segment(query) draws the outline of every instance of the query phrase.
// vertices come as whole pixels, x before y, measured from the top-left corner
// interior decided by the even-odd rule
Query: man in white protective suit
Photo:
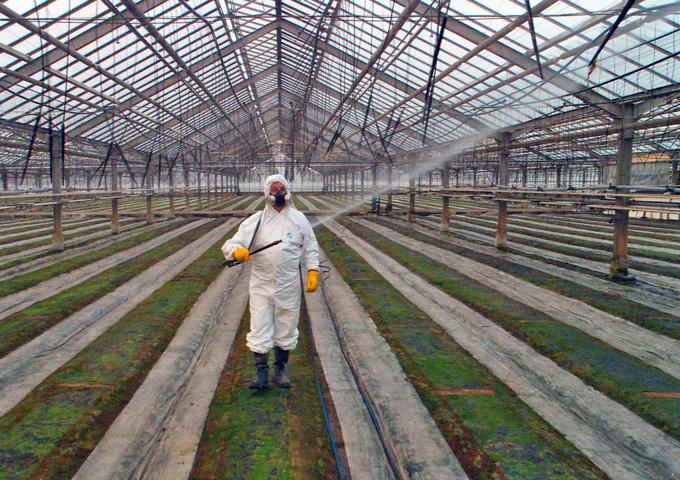
[[[222,251],[227,259],[233,259],[239,262],[251,261],[250,251],[278,240],[283,241],[252,256],[252,268],[249,288],[250,298],[250,330],[247,336],[247,346],[254,354],[257,372],[255,379],[248,387],[259,390],[267,388],[269,379],[268,362],[269,351],[273,348],[275,353],[274,365],[275,369],[274,382],[279,387],[290,388],[290,382],[284,370],[290,353],[296,346],[298,339],[298,326],[301,298],[301,286],[300,269],[302,263],[307,273],[306,292],[314,292],[318,288],[319,250],[317,241],[311,225],[305,215],[289,204],[291,196],[288,182],[284,176],[278,174],[267,177],[264,184],[264,193],[267,199],[265,208],[247,218],[240,226],[236,234],[222,246]]]

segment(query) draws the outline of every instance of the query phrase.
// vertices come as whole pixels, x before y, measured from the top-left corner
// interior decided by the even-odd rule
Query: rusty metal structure
[[[552,188],[679,184],[680,152],[680,9],[677,2],[652,0],[611,2],[576,0],[509,1],[390,0],[8,0],[0,3],[0,194],[51,190],[53,194],[102,189],[121,191],[219,188],[239,191],[239,182],[277,170],[291,177],[315,175],[323,186],[350,181],[392,187],[396,171],[414,188],[413,176],[429,175],[429,186],[455,187],[548,187]],[[616,198],[617,223],[624,232],[630,198]],[[505,201],[498,199],[501,219]]]

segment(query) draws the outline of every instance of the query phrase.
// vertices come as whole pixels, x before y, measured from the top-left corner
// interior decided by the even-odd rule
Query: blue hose
[[[337,450],[335,438],[331,426],[320,385],[320,378],[318,368],[315,359],[313,359],[313,364],[315,376],[315,382],[317,389],[327,430],[329,435],[330,441],[338,472],[338,479],[343,480],[344,479],[339,454]],[[308,314],[306,317],[310,332],[310,335],[312,335],[311,323]],[[302,282],[302,270],[300,265],[299,267],[301,288],[305,288]],[[314,356],[318,356],[313,346],[312,348]]]
[[[322,409],[323,414],[327,429],[330,439],[334,457],[338,471],[338,479],[343,480],[343,474],[338,451],[337,451],[335,438],[331,427],[325,403],[321,389],[320,385],[318,367],[314,361],[315,381]]]

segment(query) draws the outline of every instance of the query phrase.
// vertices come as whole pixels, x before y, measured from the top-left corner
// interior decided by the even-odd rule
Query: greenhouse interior
[[[0,479],[363,479],[680,480],[680,6],[679,0],[0,0]]]

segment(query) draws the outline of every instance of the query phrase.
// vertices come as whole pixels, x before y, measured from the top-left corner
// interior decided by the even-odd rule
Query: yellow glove
[[[251,257],[248,249],[243,247],[238,247],[240,248],[235,249],[233,253],[233,257],[237,262],[242,263],[249,261]]]
[[[309,293],[315,292],[317,290],[318,286],[318,271],[316,270],[309,270],[308,273],[307,281],[305,291]]]

